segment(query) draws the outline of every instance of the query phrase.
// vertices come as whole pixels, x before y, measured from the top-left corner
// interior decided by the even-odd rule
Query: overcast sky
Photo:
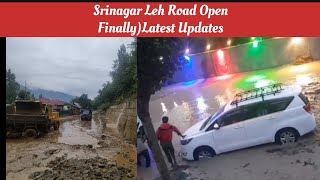
[[[32,87],[45,89],[59,91],[76,96],[79,96],[83,93],[87,94],[93,99],[97,94],[97,92],[107,80],[112,80],[109,76],[109,72],[112,68],[113,60],[117,59],[117,52],[121,44],[127,45],[133,41],[133,38],[111,38],[106,38],[7,38],[7,51],[6,69],[10,68],[16,76],[16,80],[21,84],[24,85],[24,81],[27,81],[27,86]]]

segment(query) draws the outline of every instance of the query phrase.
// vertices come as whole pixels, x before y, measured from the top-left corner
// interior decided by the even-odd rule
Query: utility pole
[[[25,87],[24,100],[26,100],[26,96],[27,94],[26,91],[27,93],[26,88],[26,79],[25,81]]]

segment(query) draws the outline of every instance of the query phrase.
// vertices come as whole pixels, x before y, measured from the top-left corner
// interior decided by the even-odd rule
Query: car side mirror
[[[215,129],[219,129],[220,127],[216,122],[213,127]]]

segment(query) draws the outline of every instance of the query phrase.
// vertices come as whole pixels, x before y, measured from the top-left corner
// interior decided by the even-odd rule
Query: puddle
[[[99,139],[95,138],[99,135],[99,133],[95,118],[91,120],[93,121],[83,121],[79,120],[71,121],[67,121],[62,124],[59,129],[60,134],[57,139],[57,142],[60,143],[72,145],[91,145],[96,148],[97,147],[101,147],[97,144]]]

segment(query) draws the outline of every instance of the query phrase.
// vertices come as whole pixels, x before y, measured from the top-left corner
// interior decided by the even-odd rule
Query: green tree
[[[79,103],[82,108],[87,109],[91,109],[92,107],[92,100],[88,98],[88,95],[87,94],[83,94],[79,97],[77,97],[71,100],[71,103]]]
[[[41,93],[39,96],[39,99],[43,98],[43,95]]]
[[[171,79],[173,75],[177,70],[181,69],[183,64],[186,61],[182,58],[186,45],[187,38],[138,38],[138,85],[138,115],[142,122],[147,138],[149,147],[153,153],[152,153],[155,160],[162,179],[171,179],[169,172],[159,146],[158,142],[152,122],[149,111],[149,103],[151,95],[160,89],[167,81]]]
[[[31,99],[34,100],[36,99],[33,93],[31,95]]]
[[[26,90],[20,90],[18,93],[18,99],[21,100],[31,100],[32,99],[31,94],[31,92]]]
[[[12,70],[10,69],[9,68],[6,72],[6,103],[9,104],[13,102],[16,98],[18,94],[20,87],[19,83],[16,82],[16,77],[14,73],[10,71]]]
[[[128,45],[131,50],[129,53],[125,45],[121,45],[118,51],[117,58],[114,62],[111,73],[110,74],[112,81],[104,83],[102,87],[98,92],[98,96],[94,98],[93,105],[94,109],[100,108],[103,110],[105,110],[111,106],[111,105],[119,103],[132,96],[136,95],[137,89],[137,54],[136,56],[137,50],[137,42],[135,41]]]

